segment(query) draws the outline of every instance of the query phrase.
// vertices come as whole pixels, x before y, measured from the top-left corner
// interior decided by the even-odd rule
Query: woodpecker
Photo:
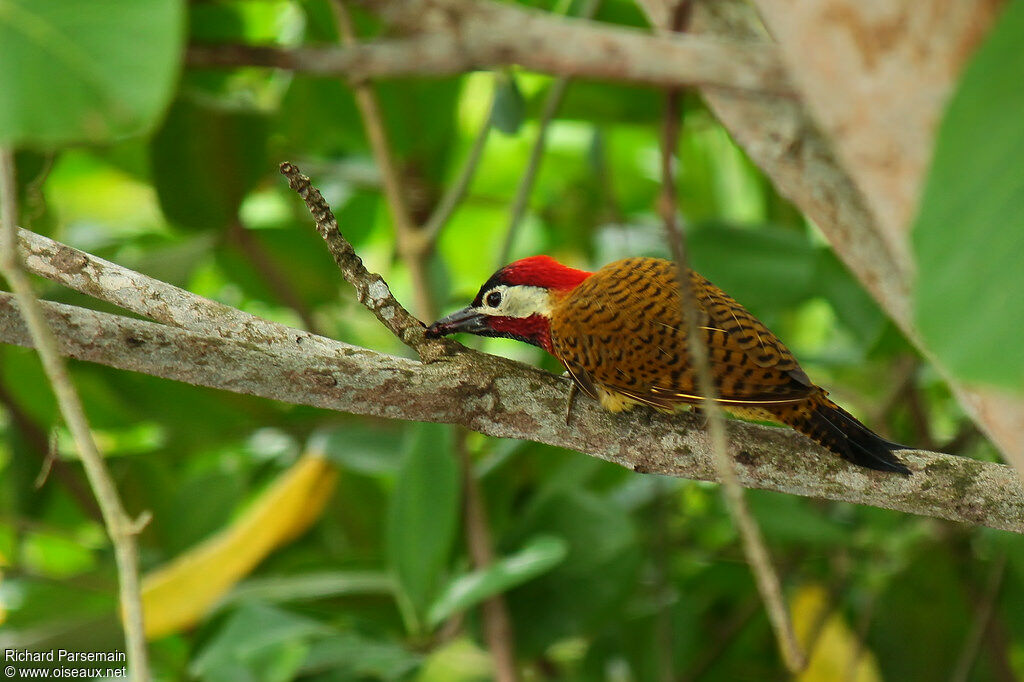
[[[518,260],[498,270],[481,288],[471,305],[433,323],[425,332],[432,338],[463,332],[481,336],[511,338],[541,347],[561,362],[578,389],[613,413],[644,405],[666,412],[685,406],[699,406],[705,399],[699,391],[682,311],[675,262],[656,258],[633,257],[610,263],[593,273],[564,266],[549,256],[540,255]],[[906,447],[885,440],[829,399],[827,391],[813,384],[784,344],[744,307],[692,269],[689,274],[698,309],[698,326],[707,347],[719,404],[728,411],[743,418],[778,422],[790,426],[851,463],[871,469],[909,474],[909,470],[892,452]]]

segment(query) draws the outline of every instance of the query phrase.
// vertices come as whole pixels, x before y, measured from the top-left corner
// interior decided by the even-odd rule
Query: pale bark
[[[827,135],[847,171],[864,194],[884,238],[901,259],[909,259],[908,233],[912,224],[941,114],[966,62],[994,22],[1002,0],[754,0],[809,110]]]
[[[642,410],[620,415],[609,414],[589,400],[576,400],[571,424],[566,426],[563,413],[570,381],[507,359],[470,351],[450,343],[442,348],[459,350],[428,363],[396,357],[294,330],[294,336],[271,341],[259,331],[226,337],[210,332],[198,333],[165,325],[54,303],[45,303],[47,320],[60,341],[61,351],[69,357],[197,385],[366,416],[457,424],[496,437],[523,439],[572,449],[645,473],[656,473],[700,480],[717,480],[701,419],[691,414],[663,415]],[[832,500],[840,500],[1024,533],[1024,489],[1010,467],[941,454],[905,450],[900,456],[916,474],[905,478],[851,466],[792,430],[729,421],[729,436],[735,450],[739,480],[743,486]],[[0,342],[27,346],[32,345],[12,295],[0,293]]]
[[[1024,399],[1007,391],[962,384],[949,374],[922,341],[914,323],[911,294],[913,268],[906,245],[905,225],[898,238],[875,219],[869,202],[799,100],[748,97],[709,89],[701,90],[712,111],[755,162],[772,181],[780,193],[794,203],[821,229],[836,253],[912,343],[942,372],[962,407],[1002,453],[1024,476]],[[745,3],[728,0],[713,0],[698,4],[694,22],[699,29],[730,38],[752,40],[765,35],[758,19]]]
[[[346,75],[354,80],[413,75],[442,75],[511,64],[546,73],[667,86],[701,85],[709,87],[786,95],[794,93],[774,46],[697,36],[665,37],[648,35],[642,31],[532,10],[487,0],[404,0],[400,2],[379,3],[386,18],[417,32],[410,37],[380,40],[347,47],[281,49],[233,45],[190,45],[187,63],[202,67],[257,65],[321,74]]]

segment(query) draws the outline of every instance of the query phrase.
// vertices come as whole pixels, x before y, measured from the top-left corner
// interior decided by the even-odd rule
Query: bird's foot
[[[699,404],[690,405],[690,411],[701,419],[701,425],[704,430],[707,430],[709,425],[709,419],[708,414]]]
[[[567,426],[570,425],[571,419],[572,409],[574,402],[579,390],[575,382],[572,382],[566,404],[565,423]]]

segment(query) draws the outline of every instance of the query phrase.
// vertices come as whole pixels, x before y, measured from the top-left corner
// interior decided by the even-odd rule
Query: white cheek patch
[[[501,303],[495,308],[486,305],[486,296],[484,297],[485,305],[479,309],[489,315],[519,318],[525,318],[535,314],[550,316],[551,309],[549,293],[545,288],[520,285],[512,287],[501,285],[491,290],[500,292],[502,297]]]

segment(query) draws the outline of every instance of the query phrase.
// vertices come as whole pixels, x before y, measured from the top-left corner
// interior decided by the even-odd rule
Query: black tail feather
[[[911,471],[893,454],[894,450],[906,449],[906,447],[889,441],[876,434],[847,412],[827,399],[823,399],[816,404],[811,414],[810,425],[814,432],[807,434],[826,447],[852,463],[872,469],[910,475]]]
[[[779,420],[797,430],[853,464],[872,469],[910,475],[911,471],[892,453],[907,447],[889,441],[876,434],[847,412],[827,398],[824,394],[816,394],[803,403],[790,406],[780,406],[771,410]]]

